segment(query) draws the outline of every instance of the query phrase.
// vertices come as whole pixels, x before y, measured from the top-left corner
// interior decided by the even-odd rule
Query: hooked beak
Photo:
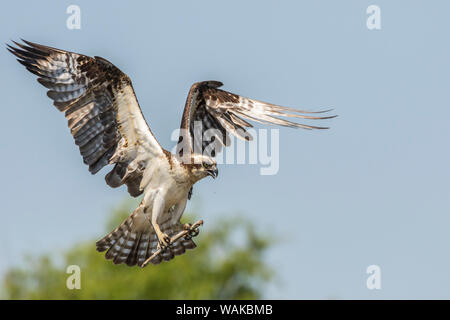
[[[209,176],[210,176],[215,179],[218,175],[218,170],[217,168],[213,170],[207,170]]]

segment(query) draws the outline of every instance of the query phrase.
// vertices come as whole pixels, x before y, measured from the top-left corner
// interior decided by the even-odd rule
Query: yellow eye
[[[203,162],[203,167],[205,168],[209,168],[211,165],[205,162]]]

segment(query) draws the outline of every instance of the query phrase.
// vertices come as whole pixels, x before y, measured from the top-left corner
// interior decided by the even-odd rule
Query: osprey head
[[[216,178],[218,175],[218,171],[215,160],[212,158],[207,156],[196,154],[195,153],[192,157],[192,163],[190,167],[191,169],[191,173],[199,180],[207,176],[212,176],[210,177]]]

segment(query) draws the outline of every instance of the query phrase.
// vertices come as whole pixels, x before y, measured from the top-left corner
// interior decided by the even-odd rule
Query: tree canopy
[[[263,288],[272,278],[270,269],[263,260],[263,256],[271,241],[256,230],[253,224],[242,218],[226,218],[214,224],[201,227],[200,235],[194,239],[198,247],[168,262],[163,262],[159,265],[150,265],[144,268],[115,265],[110,261],[105,260],[104,254],[95,251],[95,240],[86,241],[75,245],[67,250],[58,261],[54,255],[46,254],[28,259],[22,266],[13,268],[6,272],[2,282],[3,295],[8,299],[256,299],[261,298]],[[81,272],[81,289],[68,289],[65,282],[70,275],[65,272],[68,265],[79,265]],[[128,211],[124,208],[116,210],[108,224],[108,232],[117,225],[128,215]],[[194,216],[189,214],[185,222],[194,222]]]

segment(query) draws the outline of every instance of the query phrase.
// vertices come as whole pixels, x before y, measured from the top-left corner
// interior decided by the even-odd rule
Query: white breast
[[[186,171],[177,161],[173,161],[171,167],[166,157],[161,157],[152,161],[151,165],[144,170],[141,186],[144,190],[144,199],[147,198],[149,202],[153,201],[152,200],[151,194],[157,191],[162,193],[166,202],[166,208],[167,210],[185,197],[191,187],[191,183]],[[151,207],[151,203],[145,203],[147,207]]]

